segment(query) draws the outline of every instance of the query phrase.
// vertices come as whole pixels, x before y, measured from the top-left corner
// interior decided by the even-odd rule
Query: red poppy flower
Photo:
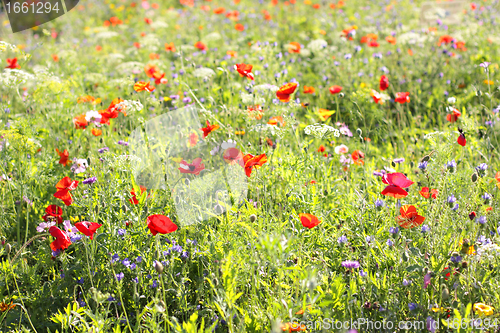
[[[50,220],[54,220],[59,224],[63,222],[62,217],[63,212],[62,208],[56,205],[49,205],[45,210],[46,214],[42,217],[46,222]]]
[[[75,224],[75,227],[81,232],[92,240],[95,233],[97,229],[101,227],[103,225],[94,222],[90,222],[84,221],[83,222],[79,222]]]
[[[193,147],[198,143],[199,139],[199,138],[198,134],[194,133],[191,133],[189,137],[188,144],[188,146]]]
[[[297,83],[288,83],[279,88],[279,89],[276,93],[277,98],[282,102],[288,102],[291,100],[291,96],[295,91],[298,85]]]
[[[239,24],[239,23],[235,25],[235,30],[240,31],[244,31],[245,29],[244,25],[243,24]]]
[[[303,226],[309,229],[310,229],[316,226],[322,222],[315,216],[311,214],[299,214],[300,219]]]
[[[425,217],[419,215],[416,210],[415,206],[411,205],[405,205],[400,208],[400,216],[396,217],[397,222],[402,228],[409,229],[413,228],[420,225],[424,222],[425,218]]]
[[[438,46],[441,46],[443,43],[446,44],[452,43],[455,39],[451,36],[447,35],[444,35],[439,37]]]
[[[171,43],[165,43],[165,50],[168,52],[175,52],[176,50],[175,46],[173,42],[169,42]]]
[[[68,235],[56,226],[52,226],[49,228],[49,232],[51,236],[55,237],[55,239],[50,245],[52,251],[63,250],[67,249],[71,243],[71,241]]]
[[[322,153],[323,152],[327,149],[322,145],[321,144],[317,151]]]
[[[256,156],[249,154],[248,154],[243,157],[245,172],[248,177],[250,177],[253,167],[258,168],[267,162],[267,158],[266,154],[263,154]]]
[[[148,64],[147,64],[144,69],[146,74],[148,77],[152,78],[155,73],[160,71],[158,67],[156,65]]]
[[[389,185],[383,190],[381,194],[393,197],[397,199],[402,198],[407,196],[409,194],[403,188],[410,187],[414,182],[408,179],[404,174],[400,173],[390,173],[382,175],[382,182]]]
[[[335,85],[329,88],[330,93],[335,95],[336,94],[340,93],[341,92],[343,88],[341,86]]]
[[[410,101],[409,92],[398,92],[397,94],[396,92],[396,96],[395,100],[396,102],[402,104],[411,102]]]
[[[427,187],[423,187],[421,191],[419,191],[420,195],[424,196],[423,197],[428,199],[428,198],[432,196],[433,199],[436,199],[438,194],[438,190],[436,189],[430,189]]]
[[[355,164],[360,165],[364,165],[364,160],[363,160],[365,156],[363,152],[359,150],[356,150],[352,152],[351,157],[353,160]]]
[[[88,123],[85,117],[87,115],[84,114],[80,115],[79,115],[72,119],[76,129],[85,129],[88,125]]]
[[[72,181],[69,177],[65,177],[59,181],[56,185],[56,187],[58,190],[54,195],[54,197],[61,199],[65,204],[67,206],[71,205],[72,201],[72,199],[71,194],[68,192],[77,188],[79,181]]]
[[[451,109],[452,113],[446,115],[447,122],[448,121],[452,123],[456,122],[461,115],[461,113],[458,109],[454,108]]]
[[[131,190],[130,193],[132,196],[131,200],[130,198],[129,200],[131,204],[137,205],[139,202],[136,196],[136,194],[134,190]],[[140,188],[141,194],[148,190],[147,189],[147,188],[141,185]]]
[[[304,88],[303,93],[306,94],[314,94],[315,92],[315,88],[311,86],[304,86]]]
[[[289,46],[288,51],[290,53],[300,53],[301,47],[300,43],[296,42],[292,42],[288,44],[290,45]]]
[[[179,169],[181,173],[187,173],[197,175],[199,175],[200,172],[205,169],[205,165],[202,163],[202,158],[195,158],[192,163],[188,163],[184,160],[181,161]]]
[[[95,137],[102,135],[102,131],[101,129],[93,128],[91,131],[92,135],[97,136]]]
[[[278,124],[282,127],[285,126],[286,122],[284,122],[283,118],[280,116],[274,116],[272,117],[271,117],[267,124],[277,126]]]
[[[218,129],[219,127],[219,125],[218,124],[210,125],[210,124],[208,120],[206,121],[207,127],[201,129],[203,132],[203,138],[205,138],[213,131]]]
[[[144,91],[153,92],[156,88],[152,86],[150,86],[150,82],[138,81],[140,82],[135,83],[134,88],[135,91],[138,92]]]
[[[252,72],[253,66],[248,64],[240,63],[242,64],[238,64],[234,65],[234,69],[243,77],[246,77],[251,80],[254,80],[254,76]]]
[[[466,144],[466,140],[465,135],[464,133],[460,133],[459,137],[457,139],[457,143],[462,146],[465,146]]]
[[[17,69],[22,67],[18,64],[18,59],[16,58],[8,59],[10,58],[6,59],[7,63],[7,66],[4,68]]]
[[[155,84],[165,84],[169,81],[165,78],[165,73],[157,72],[156,71],[153,75],[153,77],[155,80]]]
[[[383,74],[380,78],[379,86],[381,91],[388,89],[389,85],[389,81],[387,77],[384,75]]]
[[[68,158],[69,158],[69,153],[66,149],[62,152],[60,152],[56,147],[56,152],[59,154],[60,158],[59,162],[58,163],[63,165],[64,166],[65,166],[71,162]]]
[[[222,7],[221,7],[214,9],[213,13],[214,12],[216,14],[221,14],[225,13],[226,9]]]
[[[121,109],[115,108],[117,107],[115,106],[124,101],[120,98],[115,98],[110,104],[106,110],[101,110],[97,112],[102,115],[100,123],[109,125],[109,119],[113,119],[118,117],[119,113],[122,112],[126,117],[126,111]]]
[[[444,275],[445,273],[445,280],[449,280],[448,279],[451,275],[451,269],[450,267],[446,267],[443,270]],[[455,268],[453,272],[453,275],[456,275],[458,272],[459,271]]]
[[[209,48],[202,42],[200,41],[196,43],[195,46],[197,48],[202,51],[205,50],[205,51]]]
[[[396,43],[396,38],[392,36],[388,36],[384,39],[389,43],[395,45]]]
[[[169,218],[163,215],[157,214],[156,215],[152,215],[147,218],[147,224],[150,231],[153,235],[155,235],[159,233],[162,234],[166,234],[171,233],[177,230],[178,228]]]
[[[368,46],[371,47],[379,47],[380,45],[377,41],[373,40],[372,40],[368,42]]]
[[[223,155],[224,160],[229,164],[233,165],[237,163],[244,167],[243,156],[240,150],[236,148],[232,147],[234,148],[230,148],[226,149]]]

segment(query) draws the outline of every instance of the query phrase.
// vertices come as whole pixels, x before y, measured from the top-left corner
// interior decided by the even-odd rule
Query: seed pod
[[[249,220],[250,218],[250,222],[255,222],[257,218],[258,217],[254,214],[252,214],[251,216],[250,214]]]
[[[7,253],[7,255],[9,255],[11,251],[11,245],[8,243],[5,244],[5,249]]]
[[[442,292],[441,296],[442,300],[447,300],[449,297],[450,296],[448,288],[443,283],[442,288]]]
[[[154,263],[154,267],[158,274],[162,274],[162,273],[164,269],[164,267],[162,263],[158,261],[155,261]]]
[[[471,177],[472,182],[475,183],[477,181],[478,177],[477,173],[474,173]]]

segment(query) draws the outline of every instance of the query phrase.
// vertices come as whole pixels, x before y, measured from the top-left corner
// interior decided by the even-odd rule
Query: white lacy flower
[[[337,129],[329,125],[316,123],[317,124],[312,125],[308,125],[304,130],[305,134],[314,136],[317,138],[322,138],[326,136],[328,136],[332,134],[336,137],[340,137],[340,131]]]
[[[252,94],[241,92],[242,103],[244,104],[251,105],[260,105],[265,104],[265,100],[263,97],[259,96],[255,96]]]
[[[307,49],[311,50],[313,52],[318,52],[325,49],[328,45],[327,41],[326,41],[322,39],[317,39],[312,41],[308,44]]]
[[[234,141],[230,139],[226,142],[225,140],[222,144],[221,147],[225,150],[229,148],[233,148],[236,147],[236,141]]]
[[[482,261],[484,260],[488,261],[492,261],[499,256],[500,256],[500,248],[497,244],[493,243],[490,243],[479,246],[476,251],[476,256],[473,257],[478,261]]]
[[[456,98],[454,97],[450,97],[447,99],[448,103],[453,104],[457,103],[456,102]]]
[[[3,73],[0,73],[0,84],[3,86],[10,87],[14,87],[20,84],[23,84],[30,81],[34,81],[35,77],[35,76],[22,70],[16,69],[5,69]]]
[[[0,41],[0,51],[7,51],[5,50],[10,49],[12,51],[17,51],[18,49],[16,45],[10,44],[6,42],[2,41]]]
[[[262,85],[257,85],[253,87],[254,91],[262,92],[266,92],[270,91],[270,92],[274,93],[279,90],[279,87],[269,84],[260,84]]]
[[[115,105],[115,109],[120,110],[118,111],[133,112],[138,112],[142,110],[143,108],[143,104],[139,101],[129,100],[125,100]]]
[[[217,32],[212,32],[204,37],[203,40],[205,42],[214,42],[222,39],[222,36]]]
[[[210,78],[215,75],[215,71],[212,70],[212,69],[204,67],[200,68],[197,68],[197,69],[193,71],[193,75],[198,78],[204,79],[206,78]]]

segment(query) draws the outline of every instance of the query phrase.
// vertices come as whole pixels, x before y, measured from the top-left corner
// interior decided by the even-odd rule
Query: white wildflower
[[[311,135],[317,138],[321,138],[326,137],[333,134],[336,138],[340,136],[340,131],[337,129],[329,125],[316,123],[316,124],[312,125],[308,125],[304,130],[305,134],[310,135]]]
[[[143,108],[143,104],[139,101],[129,100],[125,100],[115,105],[115,109],[119,110],[120,111],[124,111],[128,113],[131,112],[138,112],[142,110]]]
[[[212,70],[212,69],[204,67],[200,67],[202,68],[198,68],[193,71],[193,75],[198,78],[204,79],[206,78],[210,78],[215,75],[215,71]]]

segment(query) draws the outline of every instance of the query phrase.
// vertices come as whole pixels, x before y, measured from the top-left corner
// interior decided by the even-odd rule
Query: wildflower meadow
[[[451,1],[383,0],[84,0],[55,20],[13,34],[5,6],[0,15],[0,332],[328,332],[500,332],[500,140],[500,4],[498,0]]]

